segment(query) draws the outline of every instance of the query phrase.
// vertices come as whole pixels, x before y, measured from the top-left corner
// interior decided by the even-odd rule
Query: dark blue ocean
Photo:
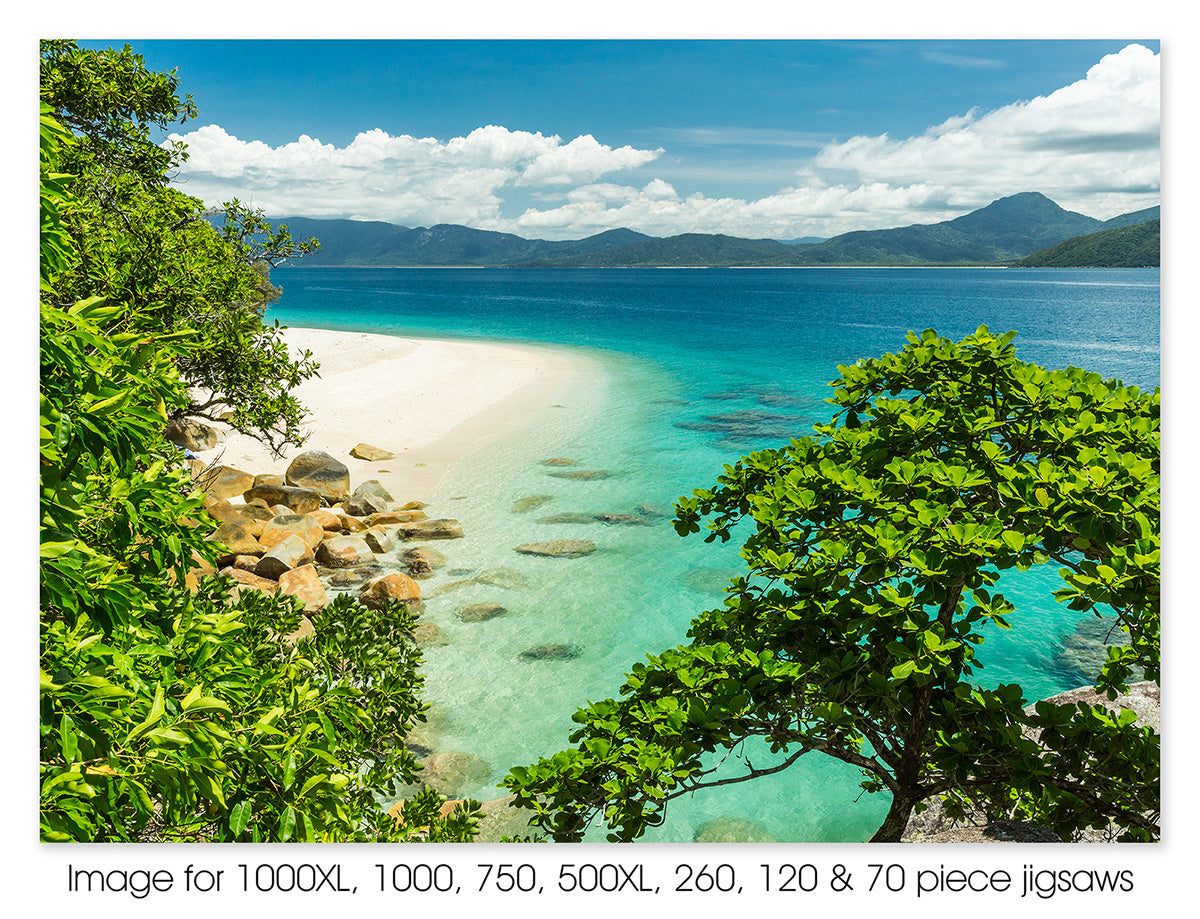
[[[495,785],[509,769],[564,747],[576,707],[615,693],[629,665],[683,640],[691,617],[721,601],[721,586],[739,567],[737,548],[677,537],[666,518],[652,526],[546,523],[556,514],[631,513],[648,505],[667,512],[676,498],[713,483],[724,465],[751,450],[784,443],[832,413],[825,399],[838,365],[901,348],[907,331],[931,328],[956,340],[985,324],[995,331],[1017,330],[1018,357],[1051,367],[1077,365],[1146,389],[1159,385],[1160,287],[1157,269],[612,269],[604,270],[276,268],[271,278],[284,292],[267,316],[285,325],[440,338],[480,339],[569,348],[597,371],[563,404],[563,418],[494,445],[452,466],[432,502],[436,515],[460,518],[468,537],[445,551],[455,572],[517,571],[525,588],[479,583],[430,597],[452,574],[425,583],[426,618],[442,627],[449,643],[426,649],[426,699],[433,704],[429,730],[438,747],[469,752],[487,764],[487,774],[462,792],[483,801],[505,793]],[[653,841],[692,841],[723,833],[784,841],[859,841],[871,834],[888,806],[882,795],[862,795],[856,770],[812,757],[780,776],[678,800]],[[983,683],[1018,681],[1031,701],[1086,683],[1078,648],[1088,646],[1087,624],[1052,600],[1053,571],[1004,584],[1018,608],[1011,631],[989,636],[981,651]],[[512,552],[518,544],[557,538],[588,538],[600,546],[596,554],[575,560],[535,559]],[[551,476],[540,460],[562,456],[613,474],[606,479],[575,481]],[[574,643],[582,654],[570,661],[519,662],[519,650],[543,643]],[[510,614],[484,622],[463,624],[453,614],[466,603],[503,601]],[[534,510],[515,510],[534,495],[546,502]],[[749,751],[756,767],[767,762],[764,751]]]

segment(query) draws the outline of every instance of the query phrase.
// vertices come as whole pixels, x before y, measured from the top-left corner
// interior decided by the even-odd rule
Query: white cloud
[[[753,199],[695,193],[682,198],[671,183],[670,165],[659,165],[662,175],[640,185],[598,181],[604,177],[634,170],[655,162],[665,150],[607,146],[588,133],[570,140],[490,125],[446,141],[369,130],[341,149],[305,135],[279,147],[233,137],[214,124],[174,138],[187,143],[191,158],[180,171],[185,190],[212,204],[237,196],[272,214],[378,219],[409,225],[453,223],[547,238],[576,238],[622,225],[657,236],[697,231],[755,237],[829,236],[852,230],[935,222],[957,216],[1007,194],[1040,190],[1065,208],[1104,218],[1157,203],[1159,184],[1159,56],[1139,45],[1131,45],[1097,63],[1084,78],[1047,95],[982,112],[974,110],[952,117],[914,137],[858,136],[824,145],[795,171],[795,182],[773,194]],[[503,216],[519,200],[534,203],[516,217]],[[696,174],[697,164],[682,161],[679,175]]]
[[[1156,195],[1160,181],[1159,140],[1159,56],[1142,46],[1132,45],[1096,63],[1084,79],[1049,94],[984,113],[974,111],[950,119],[913,138],[893,140],[887,135],[861,136],[824,147],[801,178],[812,185],[834,176],[839,181],[881,182],[893,186],[932,180],[947,191],[947,199],[977,207],[999,196],[1027,190],[1041,191],[1063,206],[1100,216],[1117,214],[1140,196]]]

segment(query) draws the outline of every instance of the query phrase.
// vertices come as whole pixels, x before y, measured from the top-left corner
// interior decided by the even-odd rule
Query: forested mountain
[[[1160,220],[1156,218],[1130,226],[1120,226],[1084,236],[1075,237],[1057,245],[1030,255],[1016,263],[1022,267],[1158,267],[1160,263]]]
[[[738,267],[761,266],[1007,264],[1075,237],[1145,222],[1158,216],[1157,206],[1103,221],[1064,209],[1039,192],[1027,192],[1000,199],[974,212],[940,223],[846,233],[821,242],[799,244],[715,234],[686,233],[661,239],[626,229],[611,230],[578,240],[549,241],[446,224],[425,228],[409,228],[385,223],[288,217],[275,218],[288,226],[295,238],[318,237],[322,250],[305,258],[304,265],[592,267]]]

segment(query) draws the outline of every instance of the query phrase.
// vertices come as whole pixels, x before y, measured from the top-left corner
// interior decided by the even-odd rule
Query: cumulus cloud
[[[1084,79],[1049,94],[987,112],[972,111],[932,127],[920,136],[895,140],[886,135],[856,137],[824,147],[800,178],[813,186],[827,180],[873,182],[896,186],[931,180],[947,190],[957,190],[952,199],[967,205],[982,205],[1000,195],[1029,190],[1039,190],[1067,208],[1110,217],[1148,191],[1157,192],[1159,185],[1159,57],[1144,46],[1132,45],[1094,65]]]
[[[663,151],[605,146],[587,134],[564,144],[561,138],[489,125],[447,141],[392,134],[376,129],[358,134],[350,144],[340,148],[303,135],[293,142],[276,147],[235,137],[214,124],[169,139],[185,142],[190,157],[181,171],[180,184],[190,193],[212,204],[236,195],[273,214],[373,218],[411,224],[449,222],[486,226],[498,222],[504,188],[571,186],[649,163]]]
[[[763,237],[829,236],[852,230],[934,222],[954,217],[1004,196],[1030,190],[1042,192],[1066,208],[1103,218],[1157,204],[1159,184],[1159,57],[1144,46],[1132,45],[1099,61],[1084,78],[1047,95],[986,111],[973,110],[951,117],[916,136],[863,135],[825,144],[796,164],[794,182],[772,194],[756,198],[706,195],[703,191],[681,196],[670,180],[669,165],[655,164],[663,173],[645,183],[646,170],[665,150],[606,146],[589,133],[570,140],[490,125],[446,141],[369,130],[341,149],[305,135],[279,147],[234,137],[214,124],[174,138],[187,143],[191,155],[180,176],[184,189],[211,204],[237,196],[272,214],[375,219],[410,225],[455,223],[546,238],[575,238],[621,226],[660,236],[697,232]],[[641,169],[639,184],[621,184],[610,177]],[[534,202],[514,217],[516,201]],[[681,176],[692,164],[682,161]]]

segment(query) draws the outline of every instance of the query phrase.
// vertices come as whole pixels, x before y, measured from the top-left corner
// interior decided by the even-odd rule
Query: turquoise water
[[[646,525],[540,522],[553,515],[668,511],[678,497],[712,484],[724,465],[748,451],[785,442],[831,412],[824,400],[838,364],[900,348],[907,330],[930,327],[957,339],[984,323],[994,330],[1018,329],[1018,356],[1052,367],[1074,364],[1143,387],[1155,387],[1159,376],[1159,279],[1158,270],[856,269],[747,270],[355,269],[277,268],[272,278],[285,292],[269,315],[288,325],[435,337],[498,340],[574,348],[605,372],[564,395],[558,414],[450,467],[430,511],[462,520],[467,538],[437,545],[450,564],[422,586],[428,598],[424,617],[441,628],[448,643],[426,649],[426,698],[432,702],[431,746],[473,753],[487,765],[460,793],[485,800],[505,793],[495,785],[509,769],[565,747],[572,712],[582,704],[614,694],[629,666],[653,652],[685,640],[688,623],[698,612],[720,602],[722,584],[739,567],[737,548],[677,537],[665,515]],[[887,809],[885,797],[862,795],[856,770],[812,756],[785,774],[673,801],[668,821],[648,839],[690,842],[706,823],[725,817],[752,821],[780,841],[858,841],[870,835]],[[1084,682],[1056,656],[1079,616],[1053,602],[1053,573],[1004,585],[1018,607],[1012,631],[987,636],[980,682],[1019,681],[1032,701]],[[592,539],[600,548],[585,558],[549,560],[516,554],[516,545],[559,538]],[[608,478],[579,481],[554,477],[543,459],[575,458],[583,469],[613,472]],[[572,643],[581,653],[570,661],[521,661],[520,651],[546,643]],[[482,622],[464,623],[454,615],[465,604],[500,602],[508,614]],[[508,585],[475,583],[431,596],[440,587],[498,567],[510,571]],[[541,507],[517,513],[515,502],[536,495],[547,496]],[[749,751],[757,767],[768,758]],[[510,585],[513,571],[527,586]]]

